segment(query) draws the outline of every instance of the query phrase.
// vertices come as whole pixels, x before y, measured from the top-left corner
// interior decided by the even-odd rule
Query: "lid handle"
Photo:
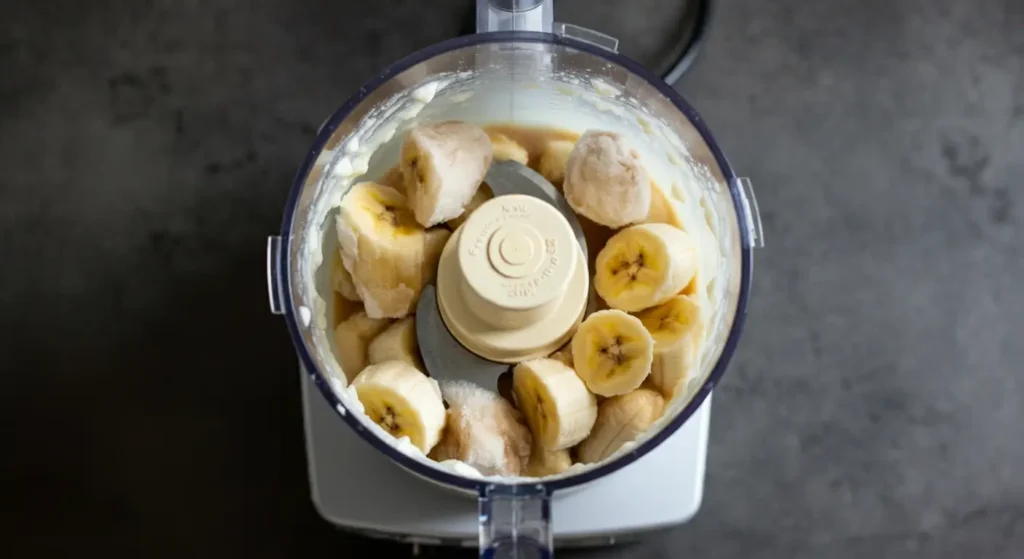
[[[553,32],[556,34],[591,44],[609,51],[613,53],[618,53],[618,39],[609,35],[583,27],[572,24],[559,22],[553,25]]]
[[[746,244],[751,248],[763,248],[765,244],[761,216],[752,184],[749,178],[744,177],[740,177],[735,180],[740,196],[746,224],[748,242]]]
[[[477,0],[476,6],[477,20],[476,33],[482,33],[500,31],[520,31],[551,32],[553,17],[553,0]]]
[[[282,240],[280,236],[269,236],[267,242],[266,258],[268,291],[270,308],[271,312],[276,315],[284,314],[283,291],[283,286],[284,278],[280,277],[279,273],[280,269],[278,265],[281,257],[282,244]]]
[[[550,559],[553,554],[553,537],[551,526],[550,492],[542,485],[488,485],[482,489],[478,500],[480,526],[479,535],[480,557],[489,559],[537,557],[543,559]]]

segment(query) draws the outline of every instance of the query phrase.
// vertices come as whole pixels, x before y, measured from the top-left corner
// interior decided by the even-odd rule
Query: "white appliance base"
[[[404,471],[350,430],[327,404],[306,374],[302,374],[302,393],[312,499],[319,514],[337,527],[375,536],[416,544],[476,546],[478,541],[477,500],[443,490]],[[710,398],[674,435],[636,462],[587,486],[553,495],[552,517],[556,546],[567,547],[613,545],[646,532],[669,528],[686,522],[698,511],[702,498],[711,403]]]

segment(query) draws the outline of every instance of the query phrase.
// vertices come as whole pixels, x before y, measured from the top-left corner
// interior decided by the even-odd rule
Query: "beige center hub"
[[[438,305],[442,318],[455,338],[474,353],[493,361],[513,363],[550,354],[568,341],[583,315],[588,298],[589,280],[583,254],[565,217],[551,205],[539,199],[524,195],[507,195],[494,198],[477,208],[446,244],[440,260],[437,281]]]

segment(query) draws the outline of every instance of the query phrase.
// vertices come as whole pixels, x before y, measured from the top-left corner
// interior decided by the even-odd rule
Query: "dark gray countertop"
[[[337,534],[318,519],[308,499],[294,356],[283,323],[265,309],[264,235],[277,230],[288,185],[318,124],[377,68],[415,49],[459,33],[469,6],[453,0],[432,15],[414,2],[358,3],[358,12],[337,1],[25,2],[0,6],[0,234],[3,382],[0,424],[5,425],[4,501],[16,511],[4,543],[48,558],[91,547],[113,556],[158,557],[312,556],[317,550],[348,557],[394,546]],[[1024,279],[1024,5],[1017,0],[723,1],[709,44],[680,88],[704,115],[737,168],[755,180],[769,246],[759,253],[744,345],[715,397],[705,502],[693,523],[637,546],[588,554],[593,557],[808,558],[1020,558],[1024,545]],[[639,8],[627,17],[658,17]]]

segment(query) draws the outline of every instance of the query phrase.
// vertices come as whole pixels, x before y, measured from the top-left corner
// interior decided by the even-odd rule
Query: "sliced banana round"
[[[389,361],[369,366],[355,378],[352,384],[367,416],[384,430],[396,438],[408,437],[411,443],[426,454],[440,441],[446,418],[446,411],[437,383],[407,363],[400,361]]]
[[[535,443],[532,449],[528,463],[524,473],[528,477],[542,477],[561,473],[568,469],[572,464],[572,459],[569,450],[565,449],[550,451],[545,450]]]
[[[546,144],[540,156],[537,170],[541,175],[555,186],[561,186],[564,181],[567,161],[576,144],[575,142],[566,140],[554,140]]]
[[[484,130],[476,126],[460,121],[446,121],[418,126],[409,131],[404,141],[401,152],[401,167],[409,203],[417,221],[425,227],[430,227],[458,217],[474,195],[493,159],[493,150],[491,142]]]
[[[446,425],[440,443],[432,450],[430,457],[438,461],[459,460],[487,475],[519,476],[525,472],[531,455],[532,436],[520,413],[499,395],[464,380],[442,383],[441,390],[445,401],[448,405]]]
[[[683,290],[694,276],[697,265],[696,247],[688,234],[677,228],[666,224],[639,224],[622,230],[611,237],[596,258],[595,287],[598,294],[613,308],[631,312],[637,312],[663,303]]]
[[[647,430],[663,414],[665,402],[663,397],[655,391],[646,389],[639,389],[629,393],[610,398],[600,403],[597,420],[591,433],[576,449],[577,459],[583,463],[593,463],[598,462],[610,456],[625,444],[633,441]]]
[[[640,161],[637,152],[626,144],[624,138],[617,133],[604,131],[586,131],[575,145],[566,163],[563,191],[567,201],[575,211],[601,225],[616,228],[643,221],[648,216],[651,200],[651,188],[649,176]]]
[[[493,154],[493,160],[496,161],[510,160],[518,162],[524,165],[528,165],[529,155],[527,149],[506,135],[498,132],[486,132],[492,144]]]
[[[493,192],[487,183],[482,183],[465,207],[463,213],[457,217],[448,221],[446,224],[453,231],[463,224],[472,212],[484,203],[493,197]]]
[[[409,316],[392,324],[375,337],[370,342],[367,348],[367,356],[369,364],[377,364],[388,361],[402,361],[408,363],[421,371],[425,370],[419,351],[414,316]]]
[[[687,384],[695,375],[699,366],[701,345],[685,341],[668,350],[655,354],[648,382],[663,395],[666,400],[671,400],[679,394],[685,392]]]
[[[335,342],[339,364],[349,381],[355,378],[368,364],[368,347],[372,340],[387,328],[390,323],[388,319],[371,318],[361,311],[353,314],[337,325],[334,331]]]
[[[349,301],[361,302],[351,275],[345,267],[339,250],[335,255],[330,272],[330,279],[333,290]]]
[[[580,324],[572,340],[571,346],[575,372],[583,381],[591,392],[603,396],[613,396],[627,393],[639,387],[649,373],[653,358],[654,340],[639,319],[622,311],[612,309],[593,313]]]
[[[538,446],[549,451],[565,449],[573,446],[588,436],[596,418],[597,410],[597,401],[573,370],[557,359],[541,358],[520,363],[513,369],[513,388],[517,405],[524,415]]]
[[[697,253],[698,261],[695,276],[683,292],[689,294],[706,289],[708,284],[717,276],[718,261],[720,252],[717,239],[708,224],[704,208],[697,204],[683,202],[674,195],[655,186],[652,190],[652,205],[645,223],[663,223],[684,230],[698,248]]]
[[[655,342],[654,351],[658,353],[669,350],[683,343],[698,345],[703,336],[704,324],[701,306],[694,297],[683,295],[677,295],[662,304],[646,309],[635,314],[651,334]]]
[[[374,183],[365,182],[354,185],[342,200],[336,220],[337,233],[344,266],[350,273],[359,297],[363,301],[367,315],[373,318],[401,318],[411,313],[422,289],[425,254],[425,231],[415,220],[403,195],[392,188]]]

